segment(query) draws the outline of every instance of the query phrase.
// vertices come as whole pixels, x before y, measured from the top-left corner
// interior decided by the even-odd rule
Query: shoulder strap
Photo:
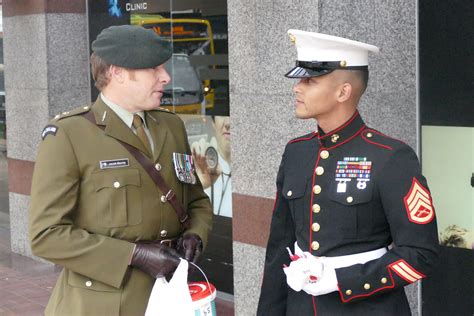
[[[161,202],[165,203],[168,201],[177,213],[181,226],[182,231],[189,228],[189,217],[187,213],[181,204],[177,199],[175,194],[168,186],[163,179],[160,174],[155,168],[155,166],[152,161],[141,152],[134,147],[122,141],[117,139],[118,142],[124,146],[127,150],[140,164],[151,178],[158,188],[163,194],[161,198]],[[94,114],[90,111],[83,114],[82,115],[92,123],[103,130],[105,127],[96,124]]]

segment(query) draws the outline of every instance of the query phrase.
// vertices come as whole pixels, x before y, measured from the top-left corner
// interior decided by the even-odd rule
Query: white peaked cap
[[[379,48],[378,47],[364,43],[343,38],[319,33],[290,29],[288,33],[295,44],[299,61],[318,61],[320,62],[345,61],[347,67],[354,66],[368,66],[368,52],[379,53]]]
[[[287,30],[291,40],[295,44],[298,57],[295,67],[284,75],[288,78],[306,78],[322,76],[336,69],[347,70],[368,70],[369,52],[379,53],[378,47],[360,42],[350,40],[345,38],[318,33],[295,30]]]

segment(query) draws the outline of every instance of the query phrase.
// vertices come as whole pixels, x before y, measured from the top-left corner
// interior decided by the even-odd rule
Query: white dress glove
[[[319,263],[323,266],[322,273],[318,279],[314,281],[310,281],[305,283],[302,288],[305,292],[311,295],[315,296],[324,295],[338,290],[337,285],[338,281],[337,280],[335,269],[331,266],[324,262],[324,258],[320,258]]]
[[[288,267],[283,268],[287,278],[287,284],[294,290],[298,292],[302,290],[305,284],[311,281],[315,281],[321,276],[323,267],[322,263],[317,258],[313,256],[308,252],[303,252],[297,247],[295,255],[291,254],[291,251],[288,249],[291,259],[293,260]]]
[[[287,278],[287,284],[294,290],[298,292],[302,290],[311,295],[316,296],[327,294],[338,290],[337,285],[337,279],[335,270],[330,264],[324,262],[324,257],[316,257],[307,252],[303,252],[295,241],[295,255],[292,254],[289,248],[287,248],[292,261],[289,266],[283,268]]]

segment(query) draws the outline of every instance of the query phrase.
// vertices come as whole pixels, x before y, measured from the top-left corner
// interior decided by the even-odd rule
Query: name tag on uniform
[[[195,184],[196,180],[195,170],[192,155],[183,154],[179,153],[173,153],[173,162],[175,171],[177,176],[180,181],[184,183]]]
[[[100,169],[105,169],[118,168],[125,167],[129,166],[129,159],[127,158],[121,158],[123,159],[108,160],[104,160],[99,162]]]

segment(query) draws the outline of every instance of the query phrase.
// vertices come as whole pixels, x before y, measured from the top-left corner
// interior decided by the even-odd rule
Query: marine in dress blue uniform
[[[438,242],[435,212],[427,182],[423,175],[415,152],[403,142],[389,137],[365,124],[355,105],[345,121],[328,131],[319,125],[318,130],[290,141],[285,149],[277,177],[277,194],[266,255],[263,281],[257,315],[410,315],[410,310],[403,286],[416,282],[429,274],[438,257]],[[295,43],[298,53],[297,65],[285,75],[305,81],[315,78],[326,81],[332,73],[357,72],[368,78],[368,51],[378,52],[378,47],[333,36],[289,29],[290,39]],[[296,270],[297,277],[310,274],[316,264],[320,271],[296,285],[290,278],[290,274],[282,268]],[[299,271],[296,263],[303,257],[310,262],[305,271]],[[329,115],[323,111],[314,116],[320,124]],[[287,247],[298,256],[291,259]],[[298,100],[300,87],[296,86],[294,90]],[[313,84],[323,85],[322,81]]]

